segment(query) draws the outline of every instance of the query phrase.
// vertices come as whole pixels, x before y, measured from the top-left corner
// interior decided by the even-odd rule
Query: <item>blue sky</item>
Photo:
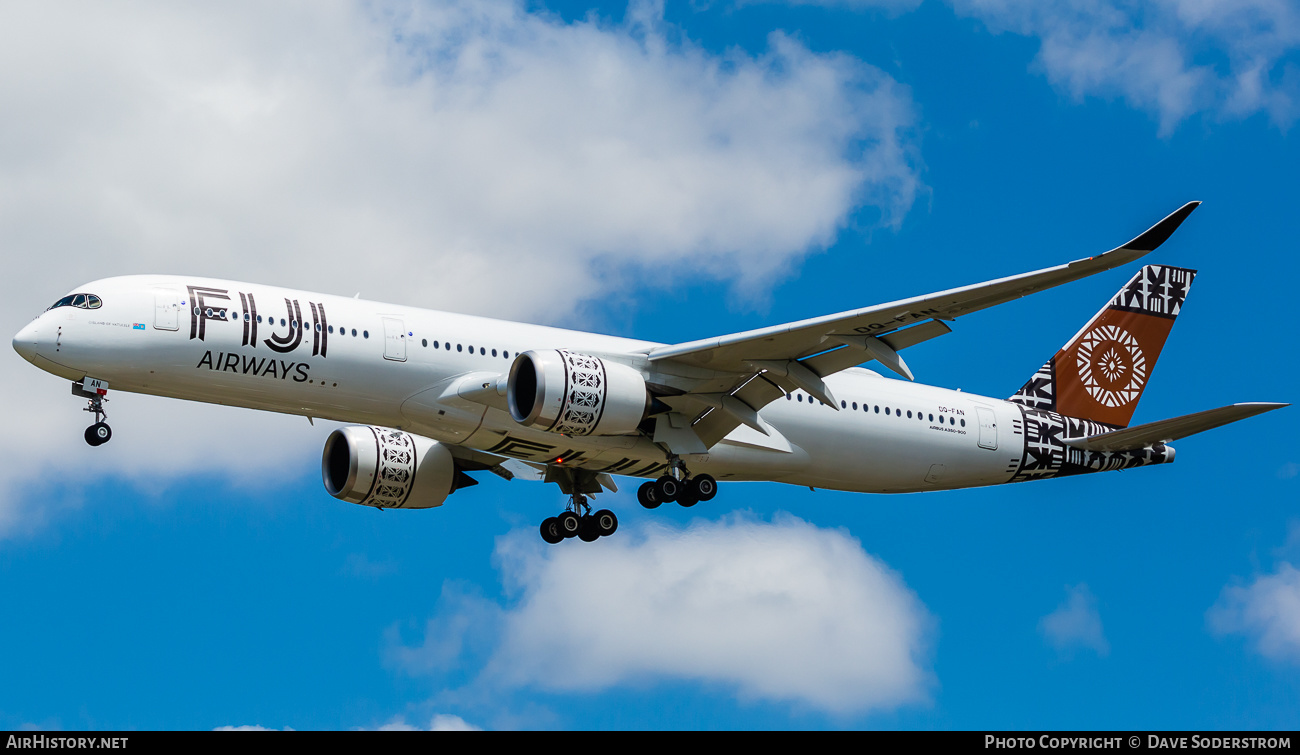
[[[896,0],[892,2],[775,2],[300,5],[52,14],[43,4],[0,10],[0,99],[8,104],[0,155],[0,242],[8,269],[2,314],[12,333],[63,292],[98,276],[148,271],[211,274],[675,342],[788,321],[1052,265],[1115,247],[1189,199],[1205,203],[1151,259],[1201,271],[1134,420],[1144,422],[1244,400],[1294,401],[1297,359],[1290,343],[1296,260],[1300,11],[1283,2]],[[79,438],[83,419],[62,381],[3,356],[7,434],[0,500],[0,728],[733,728],[1295,728],[1300,725],[1300,458],[1289,408],[1179,442],[1175,465],[977,490],[889,497],[735,483],[695,509],[641,510],[627,486],[605,502],[621,516],[618,536],[584,547],[542,548],[535,524],[563,506],[556,489],[488,478],[433,511],[379,513],[330,499],[317,476],[325,424],[138,396],[113,396],[114,442],[91,450]],[[917,380],[991,396],[1010,396],[1132,273],[1126,268],[964,318],[950,335],[908,350]]]

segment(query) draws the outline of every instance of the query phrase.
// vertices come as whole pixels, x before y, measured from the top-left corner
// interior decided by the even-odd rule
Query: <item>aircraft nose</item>
[[[13,339],[12,344],[15,351],[28,361],[33,361],[36,354],[39,341],[38,325],[35,320],[21,330]]]

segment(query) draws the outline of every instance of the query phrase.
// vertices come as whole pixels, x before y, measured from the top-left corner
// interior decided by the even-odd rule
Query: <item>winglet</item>
[[[1146,252],[1154,250],[1167,240],[1181,224],[1199,205],[1201,201],[1193,201],[1187,203],[1160,221],[1143,233],[1120,248]]]

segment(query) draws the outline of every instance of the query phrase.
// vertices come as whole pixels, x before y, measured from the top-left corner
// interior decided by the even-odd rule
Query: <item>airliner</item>
[[[1132,427],[1128,425],[1197,271],[1153,263],[1139,268],[1123,288],[1014,394],[1004,400],[915,383],[901,351],[952,331],[949,324],[962,316],[1136,261],[1164,243],[1199,203],[1191,201],[1121,247],[1064,265],[870,307],[698,341],[663,344],[240,282],[186,276],[140,275],[94,280],[60,298],[14,337],[13,348],[36,367],[68,380],[95,419],[84,434],[92,447],[109,441],[108,391],[120,390],[346,422],[326,438],[321,471],[327,493],[344,501],[380,509],[431,508],[476,482],[476,471],[556,483],[568,500],[564,510],[540,523],[541,538],[553,544],[575,536],[587,543],[614,533],[619,521],[610,509],[591,510],[594,495],[617,490],[616,476],[643,478],[636,497],[648,509],[670,501],[688,507],[715,497],[720,481],[770,481],[841,491],[903,493],[985,486],[1168,463],[1176,457],[1170,441],[1288,405],[1242,403]],[[890,379],[861,366],[872,361],[904,379]]]

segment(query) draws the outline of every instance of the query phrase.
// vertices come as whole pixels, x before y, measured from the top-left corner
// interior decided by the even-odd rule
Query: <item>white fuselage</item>
[[[45,311],[14,339],[14,348],[42,369],[72,380],[97,378],[120,390],[394,428],[502,456],[641,477],[657,477],[665,468],[666,452],[644,435],[570,437],[522,426],[500,405],[462,398],[468,387],[494,382],[508,373],[515,356],[528,350],[565,349],[600,356],[644,355],[655,343],[231,281],[171,276],[128,276],[94,281],[76,290],[96,294],[103,302],[96,310],[65,306]],[[775,432],[766,436],[742,425],[706,453],[685,458],[693,473],[708,473],[721,480],[770,480],[822,488],[869,492],[902,492],[988,485],[1012,481],[1027,455],[1020,406],[1002,400],[885,378],[856,367],[824,380],[844,408],[837,411],[800,392],[761,408],[760,417]]]

